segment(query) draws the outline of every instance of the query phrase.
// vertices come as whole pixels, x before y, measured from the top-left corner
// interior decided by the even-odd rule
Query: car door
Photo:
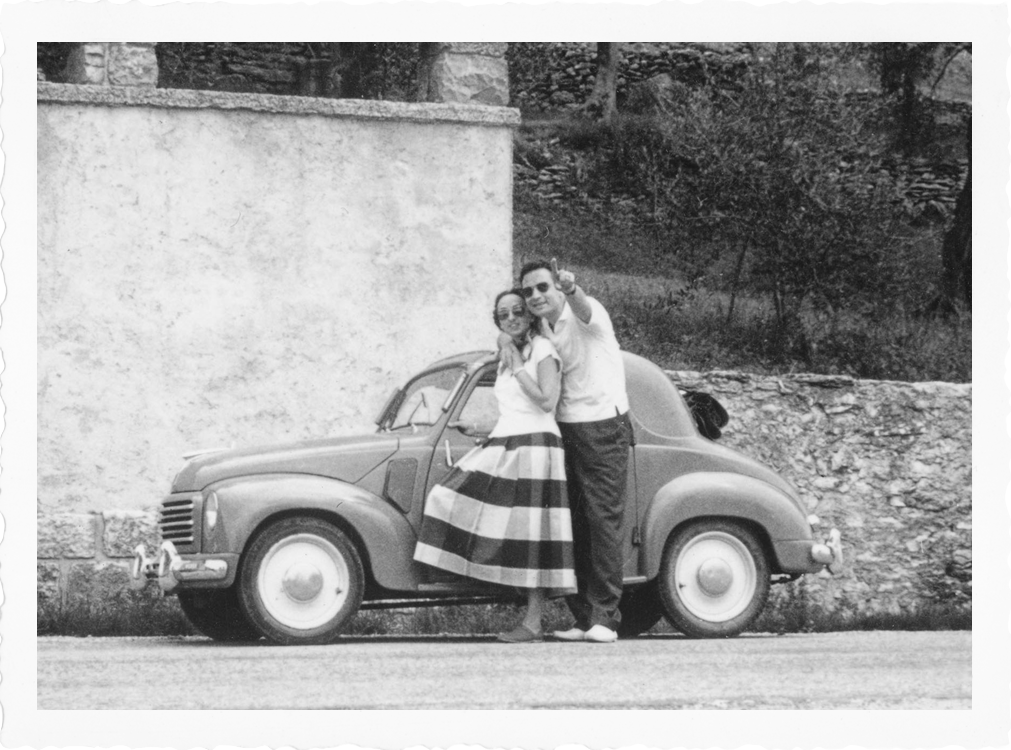
[[[453,409],[450,418],[437,443],[432,459],[425,491],[426,496],[433,486],[444,478],[464,455],[485,441],[498,419],[498,407],[494,392],[496,370],[493,364],[487,365],[472,378],[471,383]]]

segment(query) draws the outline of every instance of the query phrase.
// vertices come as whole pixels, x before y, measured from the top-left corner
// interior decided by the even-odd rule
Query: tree
[[[971,152],[971,125],[967,130],[967,152],[969,156],[969,166],[963,187],[957,199],[952,225],[945,234],[942,246],[942,269],[939,295],[927,307],[927,313],[946,315],[954,313],[960,308],[971,306],[971,268],[972,264],[971,219],[971,185],[972,175]]]
[[[918,89],[932,79],[930,93],[934,91],[951,63],[961,53],[971,53],[971,43],[884,43],[872,45],[872,59],[878,67],[883,92],[899,96],[900,145],[907,151],[912,151],[918,144],[924,120],[919,106],[920,96]],[[971,302],[971,120],[966,122],[967,150],[969,167],[965,181],[957,199],[953,222],[945,234],[942,245],[942,267],[938,296],[926,307],[927,313],[948,315]]]
[[[734,92],[700,90],[692,94],[685,106],[663,117],[620,119],[616,122],[613,170],[626,176],[628,192],[645,191],[654,209],[654,220],[689,253],[710,253],[685,260],[684,267],[712,268],[720,248],[733,249],[733,261],[721,265],[728,270],[731,296],[728,323],[738,291],[768,295],[775,314],[775,333],[794,354],[806,359],[812,357],[803,311],[814,311],[829,321],[838,320],[840,311],[887,305],[904,270],[896,249],[902,238],[896,188],[884,171],[885,141],[873,128],[880,109],[875,102],[850,98],[817,66],[809,65],[792,45],[778,45],[770,60],[754,68]]]
[[[612,42],[597,42],[596,47],[596,73],[593,89],[585,102],[579,110],[580,114],[586,115],[608,124],[612,122],[617,110],[617,73],[621,59],[621,54],[618,43]]]
[[[924,127],[927,123],[921,104],[922,96],[919,90],[934,78],[930,90],[934,89],[952,61],[961,52],[971,50],[971,43],[953,43],[919,42],[915,43],[873,43],[868,46],[871,64],[878,72],[881,89],[887,95],[895,96],[897,100],[898,144],[908,152],[914,150],[923,134]]]

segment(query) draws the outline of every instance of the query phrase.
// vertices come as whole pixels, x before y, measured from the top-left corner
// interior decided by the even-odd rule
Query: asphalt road
[[[648,636],[612,644],[558,643],[505,645],[486,637],[353,637],[325,647],[277,647],[264,644],[225,645],[200,638],[38,638],[38,709],[784,709],[971,709],[971,632],[955,632],[885,632],[742,636],[731,640],[693,640],[677,636]]]

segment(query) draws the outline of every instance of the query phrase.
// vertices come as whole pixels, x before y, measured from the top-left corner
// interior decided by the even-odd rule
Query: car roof
[[[470,352],[462,353],[445,358],[432,363],[425,369],[430,370],[455,365],[461,365],[466,366],[485,361],[494,356],[494,352],[487,350],[479,350]]]
[[[649,360],[622,350],[626,379],[626,387],[636,431],[645,430],[659,437],[684,437],[697,435],[695,423],[677,388],[665,372]],[[472,370],[495,361],[496,353],[488,350],[483,350],[457,354],[432,363],[426,370],[440,369],[445,367],[462,366]]]
[[[656,365],[643,357],[627,352],[622,352],[626,378],[626,389],[637,434],[644,429],[657,436],[670,437],[687,437],[697,435],[695,422],[677,388],[666,373]]]

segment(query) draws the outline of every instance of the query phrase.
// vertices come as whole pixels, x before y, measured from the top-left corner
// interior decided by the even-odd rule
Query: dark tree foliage
[[[932,314],[949,315],[971,307],[971,295],[972,285],[971,272],[972,266],[971,217],[972,199],[971,195],[972,165],[970,157],[966,178],[957,200],[952,225],[945,234],[942,246],[942,272],[939,295],[927,306],[927,312]],[[967,150],[971,155],[971,128],[967,128],[968,142]]]
[[[941,73],[956,53],[970,47],[963,43],[923,42],[890,42],[861,45],[868,53],[872,68],[877,70],[882,91],[887,96],[892,97],[895,103],[895,117],[898,127],[897,143],[905,152],[913,152],[921,142],[929,129],[932,122],[923,105],[924,96],[921,90],[933,81],[935,74]]]
[[[931,92],[958,53],[971,52],[971,43],[918,42],[914,43],[882,43],[869,45],[871,59],[878,71],[883,92],[897,97],[898,105],[899,145],[907,152],[914,152],[923,143],[926,128],[933,121],[924,113],[922,105],[924,97],[920,89],[928,87]],[[970,164],[965,182],[957,200],[953,222],[945,235],[942,247],[942,270],[939,295],[927,306],[927,312],[934,314],[950,314],[971,305],[971,119],[966,124],[967,148]]]
[[[48,81],[63,82],[63,75],[67,60],[74,43],[58,42],[37,42],[37,65],[42,71]]]
[[[684,108],[670,116],[617,119],[607,168],[611,178],[623,181],[628,191],[645,190],[656,224],[676,240],[680,264],[691,275],[692,265],[702,273],[718,264],[713,252],[721,247],[733,250],[728,287],[733,295],[742,291],[767,295],[774,305],[777,332],[803,358],[807,347],[801,312],[806,308],[830,317],[842,309],[857,310],[864,303],[880,304],[892,296],[903,271],[896,248],[902,241],[898,197],[882,166],[887,144],[869,125],[879,116],[872,102],[851,101],[790,45],[781,45],[768,62],[755,68],[736,94],[696,92]],[[705,248],[706,252],[693,256],[681,248]],[[727,316],[734,315],[734,296]]]
[[[301,93],[334,98],[382,99],[394,98],[409,99],[417,73],[419,51],[417,44],[408,43],[363,42],[358,43],[335,42],[331,43],[306,43],[309,59],[302,70],[311,72],[300,79]]]

